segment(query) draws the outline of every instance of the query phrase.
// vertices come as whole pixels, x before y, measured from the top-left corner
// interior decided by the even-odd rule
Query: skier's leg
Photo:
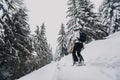
[[[77,54],[78,58],[79,61],[77,62],[81,62],[81,57],[80,50],[77,50]]]
[[[80,53],[81,57],[81,61],[84,61],[84,59],[82,55]]]
[[[81,61],[85,61],[84,60],[81,54],[82,45],[84,45],[82,43],[78,43],[77,54],[79,58],[79,62],[81,63]]]
[[[80,55],[80,51],[77,51],[77,53],[79,60],[78,58],[79,62],[78,60],[78,66],[80,66],[84,65],[84,60],[81,54]]]
[[[76,43],[75,45],[72,53],[73,59],[73,64],[74,66],[75,62],[79,61],[78,60],[76,53]]]
[[[78,60],[77,55],[76,57],[76,53],[72,53],[73,59],[76,63]]]
[[[84,60],[80,52],[81,51],[77,51],[77,54],[81,63],[82,60],[83,62]]]

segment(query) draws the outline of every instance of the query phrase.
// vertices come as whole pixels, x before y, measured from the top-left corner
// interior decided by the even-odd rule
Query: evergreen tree
[[[60,60],[62,58],[60,57],[64,57],[62,56],[69,54],[67,53],[66,40],[66,36],[65,31],[64,24],[61,24],[61,28],[59,32],[58,43],[58,45],[56,55],[56,59]]]
[[[74,28],[78,27],[83,28],[84,27],[91,22],[94,18],[93,17],[95,16],[93,12],[92,13],[93,5],[89,0],[69,0],[68,4],[70,7],[68,9],[68,13],[67,17],[71,18],[70,19],[70,21],[68,21],[68,25],[67,23],[68,26],[68,30],[70,27]],[[72,19],[72,23],[71,21]],[[73,23],[74,21],[74,25]],[[71,24],[73,25],[70,25]]]
[[[89,28],[90,28],[91,23],[94,21],[95,14],[94,14],[92,10],[94,9],[92,8],[94,8],[92,3],[88,0],[77,0],[77,6],[78,4],[77,11],[78,12],[77,15],[78,22],[80,26],[78,26],[82,28],[82,29],[86,27]]]
[[[45,27],[44,22],[41,27],[41,34],[40,32],[42,40],[43,42],[42,41],[43,44],[41,45],[44,45],[43,52],[44,55],[45,53],[47,63],[50,63],[52,60],[52,55],[51,50],[47,41],[47,38],[45,33],[46,33]]]
[[[101,24],[102,24],[106,27],[103,27],[105,31],[109,34],[113,33],[120,30],[120,8],[119,10],[120,6],[120,1],[118,0],[103,0],[102,6],[101,4],[99,11],[100,13],[100,18]]]
[[[78,31],[83,32],[87,34],[87,40],[88,42],[92,40],[93,39],[99,39],[104,37],[105,36],[103,31],[101,31],[101,29],[97,26],[95,25],[97,25],[96,22],[97,16],[93,11],[94,6],[93,5],[89,0],[72,0],[72,1],[72,3],[70,4],[68,4],[72,6],[73,4],[75,5],[74,8],[75,12],[72,11],[74,10],[70,10],[71,8],[70,6],[68,9],[68,14],[69,12],[68,17],[70,18],[70,20],[67,25],[68,25],[68,31],[67,33],[68,41],[71,34],[72,34],[73,30],[80,30]],[[70,22],[72,17],[73,20],[74,19],[75,22],[74,25],[70,25],[68,24],[72,24],[72,22]],[[69,15],[70,14],[75,14],[73,15]],[[68,0],[70,1],[71,1],[71,0]]]
[[[5,42],[4,41],[4,30],[2,24],[0,24],[0,79],[4,80],[4,78],[2,74],[3,68],[2,70],[2,65],[3,65],[5,61],[5,57],[6,55],[4,51]]]
[[[1,0],[0,3],[1,12],[2,16],[1,17],[0,22],[4,30],[3,37],[3,39],[2,37],[4,43],[3,50],[1,53],[2,57],[3,57],[2,62],[3,64],[0,69],[1,74],[0,75],[1,76],[3,77],[3,80],[12,80],[20,77],[32,71],[29,67],[28,69],[28,64],[31,63],[30,60],[31,56],[32,48],[31,42],[29,36],[30,31],[29,26],[27,23],[27,18],[26,9],[23,7],[22,6],[23,3],[21,1],[13,0]],[[5,74],[3,73],[7,73],[7,75]]]
[[[41,27],[41,31],[39,28],[39,26],[37,26],[37,29],[35,31],[36,35],[35,33],[34,40],[34,44],[35,52],[37,53],[36,60],[35,59],[36,63],[36,69],[37,69],[51,62],[52,60],[52,52],[47,42],[47,39],[45,34],[46,32],[45,31],[45,27],[44,22]]]
[[[18,75],[23,74],[21,75],[31,72],[33,70],[34,70],[31,64],[32,62],[30,61],[32,61],[31,57],[32,59],[32,55],[31,53],[33,49],[32,48],[32,44],[31,40],[29,36],[30,32],[29,26],[26,20],[27,20],[27,14],[25,13],[26,9],[22,8],[20,9],[19,9],[17,13],[13,15],[13,19],[15,27],[15,29],[13,29],[13,32],[15,37],[14,42],[15,42],[13,46],[18,52],[17,54],[18,54],[19,59],[20,63],[19,63],[18,67],[21,66],[21,67],[22,68],[18,69],[20,74]]]
[[[4,30],[2,24],[0,24],[0,65],[2,62],[3,56],[2,58],[3,55],[2,54],[4,51],[4,44],[5,46],[4,37]]]
[[[68,28],[67,26],[68,30],[68,32],[69,34],[72,30],[73,32],[74,27],[76,27],[77,22],[77,18],[76,17],[78,12],[77,11],[77,6],[76,8],[77,4],[76,6],[76,0],[69,0],[67,5],[69,6],[67,13],[68,13],[67,17],[69,17],[69,20],[67,24]]]

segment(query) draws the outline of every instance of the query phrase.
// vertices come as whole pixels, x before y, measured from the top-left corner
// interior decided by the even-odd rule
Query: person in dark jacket
[[[79,31],[75,31],[74,34],[75,32],[73,39],[74,45],[72,54],[73,60],[73,65],[76,64],[80,64],[84,62],[84,60],[81,54],[81,50],[85,48],[84,47],[83,42],[80,41],[80,36]]]

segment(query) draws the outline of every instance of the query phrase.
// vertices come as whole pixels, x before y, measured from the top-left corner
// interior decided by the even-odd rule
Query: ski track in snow
[[[51,80],[81,80],[79,79],[84,80],[117,80],[115,75],[113,74],[115,74],[115,70],[111,67],[109,67],[102,65],[104,66],[99,66],[99,64],[94,65],[92,64],[86,64],[86,66],[72,66],[71,60],[68,64],[67,62],[72,59],[70,57],[73,55],[69,55],[69,57],[65,57],[64,60],[59,61],[61,62],[58,62],[55,74],[53,79]]]

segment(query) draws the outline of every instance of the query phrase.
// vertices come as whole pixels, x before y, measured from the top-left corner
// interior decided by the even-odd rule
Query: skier
[[[72,50],[73,64],[73,65],[77,64],[75,65],[83,65],[84,60],[80,52],[81,52],[82,49],[84,49],[83,41],[81,40],[82,38],[80,40],[80,34],[79,30],[74,30],[72,37],[71,35],[72,41],[74,44],[73,50]],[[71,39],[70,38],[70,40],[71,40]]]

